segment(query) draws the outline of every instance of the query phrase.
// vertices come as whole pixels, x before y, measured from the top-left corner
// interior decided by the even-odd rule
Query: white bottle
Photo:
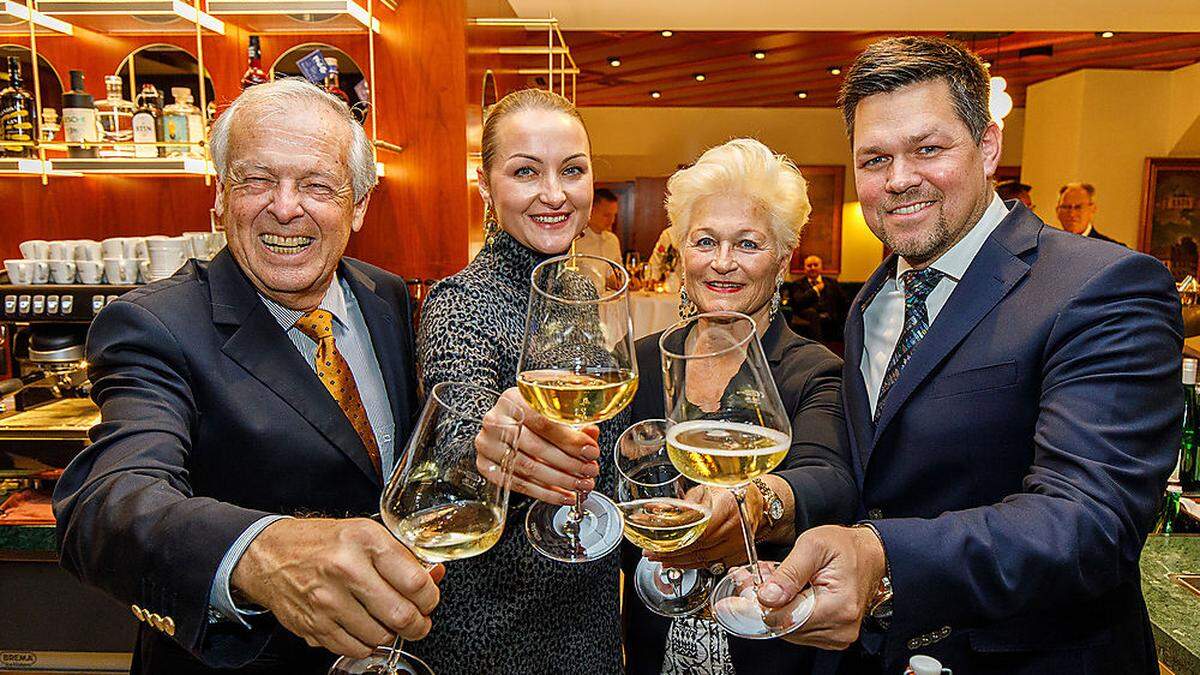
[[[201,142],[204,138],[205,126],[204,118],[199,108],[194,105],[194,100],[189,90],[182,102],[187,109],[187,124],[189,140],[193,144]],[[198,145],[188,145],[188,155],[195,158],[203,158],[205,154],[204,148]]]

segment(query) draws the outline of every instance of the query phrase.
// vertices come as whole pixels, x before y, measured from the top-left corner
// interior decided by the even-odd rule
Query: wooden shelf
[[[206,7],[212,15],[237,24],[252,33],[267,34],[315,34],[366,33],[368,22],[375,33],[380,33],[379,19],[370,17],[366,9],[353,0],[209,0]]]
[[[197,12],[192,4],[181,0],[41,0],[39,7],[42,12],[53,17],[69,17],[73,24],[101,33],[117,35],[195,34],[197,22],[208,33],[224,35],[224,22],[205,12]]]

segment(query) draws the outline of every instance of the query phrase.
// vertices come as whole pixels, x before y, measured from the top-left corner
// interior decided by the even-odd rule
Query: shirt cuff
[[[267,610],[250,610],[236,607],[230,592],[230,581],[233,570],[251,543],[266,527],[279,520],[291,518],[283,515],[270,515],[259,519],[246,528],[230,547],[220,562],[210,589],[209,606],[209,622],[225,620],[236,621],[249,630],[250,626],[244,617],[263,614]]]

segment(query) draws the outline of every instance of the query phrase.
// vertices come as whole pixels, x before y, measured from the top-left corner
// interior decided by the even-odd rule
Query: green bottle
[[[1180,447],[1179,474],[1181,487],[1186,494],[1200,491],[1200,456],[1198,456],[1197,427],[1200,422],[1200,404],[1197,400],[1196,384],[1197,372],[1197,359],[1184,358],[1182,368],[1182,380],[1185,392],[1183,426]]]

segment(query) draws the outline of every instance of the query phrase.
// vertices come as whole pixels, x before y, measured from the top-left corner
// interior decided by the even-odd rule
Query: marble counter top
[[[1196,595],[1173,580],[1170,575],[1182,573],[1200,573],[1200,535],[1177,534],[1169,536],[1154,535],[1149,538],[1140,561],[1143,592],[1153,627],[1159,660],[1178,675],[1200,675],[1200,595]]]

